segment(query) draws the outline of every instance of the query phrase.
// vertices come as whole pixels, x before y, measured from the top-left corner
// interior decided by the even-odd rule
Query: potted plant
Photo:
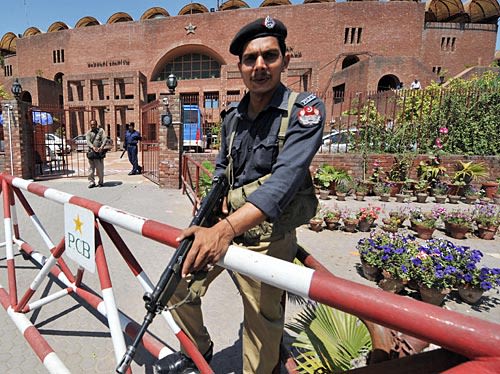
[[[323,219],[323,217],[320,217],[322,216],[318,214],[310,219],[309,222],[309,226],[310,230],[317,232],[318,232],[322,231]]]
[[[322,190],[329,190],[329,193],[335,195],[336,184],[344,180],[351,180],[351,178],[347,171],[342,169],[338,169],[332,166],[327,164],[322,164],[316,172],[315,178],[320,186]],[[321,191],[320,192],[320,199],[321,197]]]
[[[327,229],[331,230],[335,230],[338,226],[341,216],[341,211],[337,209],[330,209],[326,208],[323,213],[322,215]]]
[[[472,216],[477,226],[478,230],[478,235],[481,239],[492,240],[494,237],[500,223],[500,211],[498,207],[492,204],[485,205],[476,205],[472,212]]]
[[[343,209],[341,216],[344,227],[345,232],[355,232],[359,221],[356,213],[349,209],[345,209],[344,211]]]
[[[329,198],[330,190],[330,186],[333,182],[333,175],[330,171],[329,166],[325,164],[318,168],[315,174],[315,180],[320,189],[320,199],[325,200]]]
[[[424,180],[427,182],[427,186],[432,188],[437,183],[444,177],[446,177],[446,167],[442,166],[438,156],[434,155],[430,155],[428,159],[420,162],[417,169],[417,176],[420,180]]]
[[[419,208],[410,208],[409,218],[411,225],[412,229],[416,232],[418,237],[422,239],[427,240],[431,238],[436,226],[436,222],[439,217],[440,212],[436,210],[430,211],[423,211]]]
[[[391,188],[390,194],[393,198],[400,192],[403,184],[406,180],[408,176],[409,170],[411,163],[411,158],[407,155],[395,155],[394,159],[390,169],[386,172],[386,176],[387,180],[390,184]]]
[[[384,225],[382,227],[383,230],[388,232],[395,233],[396,233],[401,226],[401,221],[398,217],[392,216],[387,217],[389,218],[383,218],[382,221]]]
[[[364,207],[359,210],[357,214],[358,223],[358,227],[359,231],[364,232],[368,232],[375,221],[378,217],[379,213],[381,209],[380,207],[368,206],[369,207]]]
[[[480,299],[484,292],[496,287],[500,286],[500,269],[496,268],[491,269],[487,267],[478,267],[483,255],[481,251],[465,247],[458,247],[457,251],[453,257],[455,262],[452,264],[457,270],[457,278],[458,282],[457,287],[460,297],[466,302],[472,304],[477,303]]]
[[[400,222],[398,226],[402,227],[404,222],[408,217],[408,213],[407,208],[403,207],[405,208],[400,208],[393,210],[389,211],[388,215],[389,215],[390,218],[394,218]]]
[[[479,302],[484,292],[500,286],[500,268],[490,268],[485,266],[480,268],[469,266],[469,269],[461,269],[463,272],[458,276],[459,282],[457,286],[458,293],[462,300],[470,304],[475,304]]]
[[[471,184],[469,184],[464,187],[463,193],[467,204],[473,204],[477,201],[480,196],[480,190]]]
[[[415,195],[418,203],[425,203],[428,196],[428,192],[429,184],[427,180],[423,178],[421,178],[417,183],[415,186]]]
[[[385,202],[389,201],[390,193],[390,187],[387,183],[383,182],[379,182],[375,184],[374,189],[374,193],[379,197],[381,201],[385,201]]]
[[[423,301],[440,306],[446,296],[457,283],[457,267],[450,265],[450,260],[456,252],[455,246],[452,242],[441,239],[432,239],[422,243],[418,248],[419,252],[411,260],[412,265],[410,269],[411,278],[415,280],[419,286],[420,295]]]
[[[340,201],[345,201],[346,196],[348,196],[352,190],[353,188],[352,184],[349,180],[345,179],[340,181],[336,184],[336,191],[337,199]]]
[[[365,197],[369,191],[369,188],[365,181],[357,181],[357,183],[355,185],[355,192],[356,200],[359,201],[363,201]]]
[[[446,202],[448,191],[448,185],[442,182],[437,182],[432,191],[436,203],[440,204],[444,204]]]
[[[467,233],[472,230],[472,213],[466,210],[461,210],[455,209],[441,215],[441,218],[445,224],[445,229],[448,235],[456,239],[465,239]]]
[[[481,162],[477,163],[472,161],[467,162],[459,161],[457,165],[457,169],[454,174],[452,178],[452,184],[460,186],[464,186],[469,184],[479,179],[479,178],[486,177],[488,174],[485,164]]]
[[[495,195],[496,195],[500,185],[498,182],[489,180],[482,183],[481,189],[484,190],[485,196],[491,199],[493,199]]]
[[[500,183],[499,186],[497,189],[496,193],[493,197],[493,199],[495,203],[495,204],[500,205]],[[500,178],[497,180],[500,181]]]

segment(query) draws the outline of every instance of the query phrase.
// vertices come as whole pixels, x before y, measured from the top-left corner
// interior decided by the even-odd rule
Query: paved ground
[[[115,365],[110,335],[104,323],[71,297],[66,297],[28,315],[71,371],[75,373],[112,373]],[[85,178],[47,181],[43,184],[65,192],[88,198],[134,214],[153,219],[181,228],[186,226],[190,220],[191,207],[188,199],[177,190],[162,190],[141,176],[126,176],[130,165],[125,161],[111,157],[106,160],[106,178],[104,188],[88,190]],[[240,358],[241,348],[239,339],[242,310],[237,292],[228,277],[224,273],[209,289],[203,305],[207,325],[215,343],[215,356],[212,365],[216,373],[241,373]],[[375,287],[375,284],[364,279],[358,271],[359,258],[355,249],[356,242],[367,233],[345,233],[341,231],[324,231],[316,233],[303,226],[297,230],[300,241],[308,247],[314,256],[338,276]],[[0,307],[0,371],[11,373],[42,373],[46,371],[6,314]],[[140,323],[145,315],[141,289],[105,235],[104,245],[113,283],[117,304],[122,311]],[[172,252],[151,241],[119,229],[124,239],[150,277],[155,281],[160,275]],[[453,294],[447,298],[444,307],[477,317],[500,323],[500,299],[496,291],[485,294],[482,304],[472,307],[463,303]],[[54,242],[59,241],[63,236],[62,223],[62,206],[27,194],[30,203]],[[484,263],[490,266],[500,266],[500,236],[492,241],[485,241],[472,237],[459,242],[481,250],[485,253]],[[46,250],[19,205],[17,209],[22,237],[32,242],[34,247],[47,254]],[[36,268],[17,255],[16,259],[19,292],[26,289],[36,273]],[[367,202],[327,200],[322,204],[356,208],[370,204],[381,206],[385,212],[401,204],[393,203],[381,203],[369,197]],[[178,346],[162,318],[157,318],[153,324],[151,331],[175,350]],[[138,373],[151,373],[152,358],[145,354],[138,354],[132,369]],[[58,290],[60,286],[47,280],[35,295],[49,294]],[[6,288],[7,282],[4,253],[2,249],[0,265],[0,284]],[[86,272],[84,282],[98,292],[99,286],[96,275]],[[300,310],[296,304],[287,303],[287,321],[291,320]],[[437,232],[436,236],[446,236],[441,232]]]

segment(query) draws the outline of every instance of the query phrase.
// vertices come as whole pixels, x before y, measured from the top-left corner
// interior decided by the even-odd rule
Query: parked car
[[[45,134],[45,145],[49,148],[51,153],[58,155],[68,154],[71,153],[71,146],[68,144],[66,144],[66,141],[57,135],[52,133],[49,133]]]
[[[72,139],[73,146],[76,151],[79,152],[83,152],[87,151],[87,147],[86,136],[84,135],[78,135]]]
[[[347,130],[334,130],[326,135],[322,139],[322,143],[320,147],[321,152],[326,153],[343,153],[347,152],[350,147],[354,144],[355,140],[358,130],[354,128]]]

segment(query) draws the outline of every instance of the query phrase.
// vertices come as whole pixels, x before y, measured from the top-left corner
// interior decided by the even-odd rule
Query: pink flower
[[[448,128],[446,127],[441,127],[439,130],[440,133],[443,134],[447,134],[448,132]]]
[[[442,143],[440,138],[436,138],[436,147],[440,149],[443,147]]]
[[[373,164],[373,167],[377,168],[378,166],[379,168],[380,164],[379,160],[375,160]]]

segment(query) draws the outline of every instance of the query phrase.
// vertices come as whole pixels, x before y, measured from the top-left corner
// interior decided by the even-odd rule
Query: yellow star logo
[[[82,229],[83,223],[80,219],[79,215],[77,215],[77,218],[73,220],[75,224],[75,231],[79,231],[81,235],[82,233]]]

